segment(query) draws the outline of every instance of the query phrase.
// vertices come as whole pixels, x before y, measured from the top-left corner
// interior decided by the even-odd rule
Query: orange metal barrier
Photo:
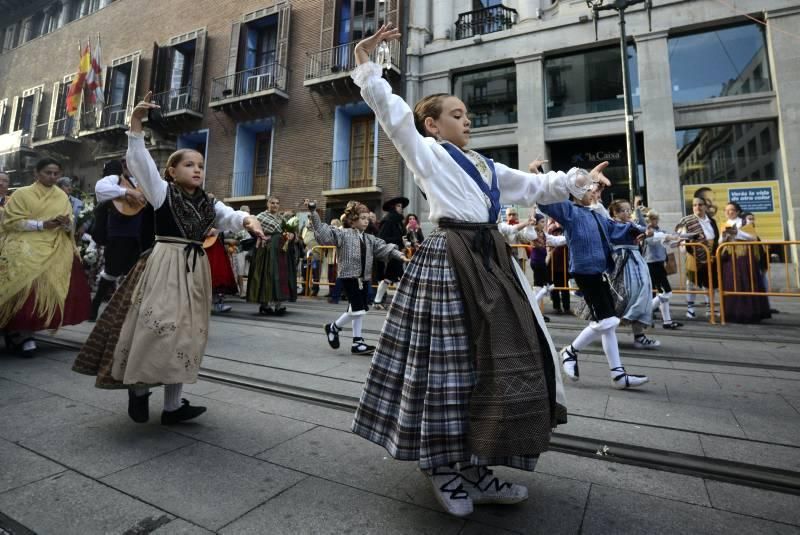
[[[716,253],[717,272],[720,298],[721,324],[725,325],[725,296],[763,296],[800,297],[800,288],[797,283],[800,278],[800,264],[789,262],[792,257],[789,247],[800,245],[800,241],[731,241],[720,243]],[[785,266],[785,285],[779,292],[772,284],[772,267],[770,250],[775,247],[782,247]],[[737,266],[735,260],[736,254],[744,254],[745,248],[748,259],[747,264],[749,289],[738,289]],[[733,289],[725,288],[723,281],[723,259],[729,258],[733,254],[734,261],[729,263],[732,271]],[[762,249],[757,252],[765,257],[765,266],[762,271],[759,262],[755,262],[757,249]],[[794,264],[794,277],[790,277],[790,264]],[[764,286],[763,290],[755,289],[760,285]]]
[[[319,245],[314,247],[306,252],[307,265],[305,278],[303,282],[305,286],[305,296],[311,296],[312,287],[316,285],[328,286],[330,287],[335,286],[336,280],[336,276],[332,279],[328,279],[328,282],[322,282],[321,276],[322,270],[322,257],[335,257],[336,246],[325,246]],[[319,251],[321,256],[320,263],[320,280],[313,280],[313,271],[311,259],[314,251]],[[388,289],[396,289],[396,284],[390,284]],[[337,264],[335,260],[333,262],[335,272],[337,268]],[[377,288],[378,285],[373,282],[373,287]]]
[[[676,256],[676,260],[678,280],[678,287],[672,289],[672,294],[694,294],[692,295],[705,294],[708,296],[709,307],[709,323],[716,324],[715,313],[714,291],[715,287],[713,277],[714,272],[712,266],[712,262],[706,262],[705,267],[709,283],[707,288],[688,288],[685,267],[686,262],[684,256],[689,254],[687,250],[702,249],[709,260],[715,258],[706,244],[698,242],[680,243],[684,250],[679,247],[669,249],[669,252],[674,252]]]

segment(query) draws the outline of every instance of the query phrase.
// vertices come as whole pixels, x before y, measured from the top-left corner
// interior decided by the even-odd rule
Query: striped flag
[[[81,54],[77,76],[72,83],[69,89],[67,97],[67,115],[72,118],[78,113],[87,75],[90,70],[91,64],[89,43],[87,43]]]
[[[99,112],[105,103],[102,71],[101,62],[101,52],[100,37],[98,33],[96,48],[90,55],[91,63],[91,67],[86,78],[86,85],[89,91],[89,97],[90,103],[94,105]]]

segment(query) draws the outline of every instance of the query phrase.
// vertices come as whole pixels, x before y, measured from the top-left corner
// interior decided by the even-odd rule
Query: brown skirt
[[[511,251],[494,225],[440,221],[440,227],[447,229],[447,253],[455,272],[464,301],[472,355],[475,363],[477,383],[470,397],[470,445],[475,453],[482,456],[529,455],[547,451],[552,428],[566,421],[566,407],[555,400],[559,386],[556,366],[543,330],[538,322],[527,294],[519,279]]]

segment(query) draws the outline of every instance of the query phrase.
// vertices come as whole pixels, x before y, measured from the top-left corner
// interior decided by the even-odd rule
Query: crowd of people
[[[448,513],[463,517],[483,503],[513,504],[528,499],[528,488],[499,478],[489,467],[500,465],[531,471],[549,444],[553,428],[567,421],[567,403],[561,376],[580,381],[579,354],[598,340],[608,361],[610,386],[619,389],[643,387],[650,380],[623,367],[617,335],[618,325],[630,325],[635,349],[655,349],[662,344],[650,334],[657,308],[664,330],[683,327],[671,316],[668,259],[673,247],[686,246],[686,277],[697,292],[718,286],[711,265],[719,242],[759,240],[753,217],[733,202],[724,207],[728,222],[720,231],[701,195],[673,232],[662,232],[658,213],[622,199],[603,206],[606,161],[591,170],[542,171],[542,161],[534,161],[525,173],[469,150],[470,121],[465,104],[454,95],[436,94],[423,98],[413,109],[392,90],[369,55],[381,41],[399,39],[399,31],[386,25],[355,47],[357,65],[351,76],[427,200],[433,232],[424,237],[416,214],[403,214],[410,201],[403,197],[387,200],[381,222],[362,202],[350,201],[341,217],[324,223],[314,201],[305,201],[306,222],[270,195],[265,210],[252,216],[248,206],[235,210],[205,191],[203,155],[187,148],[172,153],[161,173],[145,146],[142,119],[155,107],[149,94],[133,109],[125,159],[107,163],[95,188],[96,203],[89,223],[58,161],[43,158],[36,166],[36,182],[7,196],[8,177],[0,173],[0,323],[8,347],[30,357],[36,349],[32,333],[89,320],[96,323],[74,362],[73,371],[95,377],[96,387],[127,391],[129,417],[136,423],[148,422],[151,389],[165,387],[161,423],[168,426],[196,418],[207,410],[182,399],[183,384],[196,382],[208,339],[211,314],[230,312],[225,295],[237,295],[258,306],[259,315],[282,316],[298,295],[298,271],[308,269],[314,276],[302,290],[318,296],[321,279],[335,280],[328,298],[334,303],[346,295],[348,309],[321,329],[330,348],[340,348],[340,334],[349,325],[352,331],[351,354],[373,356],[352,427],[354,433],[384,447],[394,459],[415,461],[429,477],[437,500]],[[764,252],[733,245],[721,257],[723,282],[756,292],[765,290]],[[540,301],[549,293],[555,314],[574,314],[588,323],[568,345],[556,350],[547,328]],[[737,296],[726,301],[731,321],[758,321],[771,315],[766,296]],[[364,316],[371,307],[387,312],[376,346],[367,343],[362,334]],[[80,253],[103,251],[93,300]],[[687,318],[696,317],[695,294],[688,294]],[[335,261],[320,252],[319,246],[335,247]],[[525,220],[513,206],[532,207]],[[532,285],[519,261],[531,264]],[[500,224],[501,203],[510,206]]]

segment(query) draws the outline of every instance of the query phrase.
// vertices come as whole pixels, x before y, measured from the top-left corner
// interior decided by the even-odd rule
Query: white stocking
[[[620,357],[617,337],[615,329],[608,329],[602,333],[601,338],[603,348],[608,361],[609,367],[611,369],[617,368],[622,366]],[[610,373],[612,378],[618,375],[619,371]]]
[[[571,345],[575,350],[580,351],[596,340],[600,335],[598,331],[590,326],[587,326],[574,340]]]
[[[374,303],[381,303],[383,299],[387,292],[389,284],[389,281],[383,280],[379,283],[374,299]]]
[[[334,323],[337,328],[342,329],[345,325],[345,324],[351,320],[351,316],[348,312],[344,312]]]
[[[362,337],[362,332],[363,316],[354,316],[352,320],[352,324],[353,336],[354,339]]]
[[[177,384],[165,385],[164,390],[164,410],[168,412],[174,411],[179,409],[181,405],[181,399],[183,383],[179,383]]]

